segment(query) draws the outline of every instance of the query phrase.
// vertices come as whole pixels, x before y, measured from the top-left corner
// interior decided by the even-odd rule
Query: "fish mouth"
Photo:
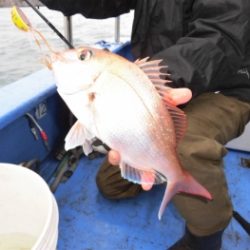
[[[66,58],[63,57],[62,52],[59,52],[54,49],[49,43],[42,33],[40,32],[36,29],[32,27],[30,27],[29,31],[30,31],[36,44],[40,50],[40,51],[42,55],[42,63],[45,64],[46,67],[51,70],[52,68],[53,63],[58,60],[62,61],[66,61]],[[74,49],[69,49],[72,50]]]
[[[61,54],[61,53],[53,51],[50,55],[46,54],[44,56],[42,60],[42,62],[48,69],[52,70],[53,68],[53,63],[59,60],[60,61],[64,61],[65,59]]]
[[[45,54],[43,57],[42,62],[48,69],[52,70],[53,68],[53,64],[58,61],[65,63],[69,63],[71,60],[72,59],[68,58],[65,57],[63,52],[55,51],[50,50],[50,52],[49,54]],[[72,50],[65,50],[67,51],[71,51]],[[74,50],[72,49],[73,52]],[[77,52],[76,55],[77,57]]]
[[[52,70],[52,61],[50,56],[49,55],[45,55],[43,59],[42,60],[42,64],[43,64],[50,70]]]

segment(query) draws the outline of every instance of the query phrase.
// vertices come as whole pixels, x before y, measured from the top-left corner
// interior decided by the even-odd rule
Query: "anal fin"
[[[166,178],[160,173],[152,169],[147,170],[149,169],[138,168],[132,167],[127,164],[123,162],[121,162],[120,165],[121,173],[122,177],[134,183],[139,184],[145,184],[145,187],[147,184],[151,185],[156,184],[160,184],[166,182]]]

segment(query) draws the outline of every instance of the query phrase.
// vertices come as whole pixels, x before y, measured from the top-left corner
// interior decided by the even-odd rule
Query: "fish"
[[[12,10],[12,21],[20,29],[30,33],[43,55],[43,63],[54,72],[58,92],[77,119],[76,123],[71,128],[65,139],[65,149],[69,150],[81,145],[86,156],[93,151],[92,144],[97,137],[111,148],[119,153],[121,160],[119,165],[122,177],[132,182],[141,184],[146,190],[154,184],[167,183],[165,191],[158,214],[160,220],[166,207],[174,195],[181,192],[203,197],[208,200],[213,199],[209,191],[198,182],[182,167],[177,155],[176,147],[183,137],[187,127],[187,122],[184,112],[177,107],[177,103],[172,97],[176,94],[183,104],[191,98],[188,89],[176,89],[170,93],[166,78],[169,74],[161,71],[165,66],[160,66],[161,60],[149,60],[149,58],[139,59],[134,62],[129,61],[123,57],[106,50],[87,47],[74,48],[61,52],[55,51],[40,32],[33,27],[23,12],[15,6]],[[42,45],[46,45],[50,55],[44,53]]]
[[[164,211],[173,196],[179,193],[184,193],[202,197],[207,200],[211,200],[212,196],[207,189],[203,186],[183,168],[178,157],[176,149],[178,144],[185,134],[187,126],[187,120],[184,112],[178,108],[168,93],[168,74],[163,72],[163,67],[160,60],[150,60],[149,58],[139,59],[133,62],[109,51],[90,47],[81,47],[74,49],[70,49],[52,54],[48,63],[55,75],[57,91],[77,119],[65,138],[65,149],[69,150],[81,145],[86,156],[92,151],[92,143],[95,138],[99,139],[110,148],[120,153],[120,168],[122,177],[134,183],[145,185],[153,185],[166,183],[166,189],[158,213],[159,220],[161,220]]]

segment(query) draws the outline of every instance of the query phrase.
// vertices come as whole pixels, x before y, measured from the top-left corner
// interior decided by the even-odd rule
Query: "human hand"
[[[113,150],[110,150],[108,154],[108,160],[112,165],[117,166],[119,165],[120,161],[120,155],[117,151]],[[149,184],[143,183],[141,185],[143,190],[147,191],[151,189],[153,185],[154,184]],[[147,178],[147,181],[150,177],[152,179],[152,183],[154,182],[154,180],[152,176],[152,175],[143,174],[141,177],[142,180]]]
[[[165,98],[177,106],[185,103],[189,101],[192,97],[192,91],[187,88],[170,88],[166,91],[165,92]],[[108,154],[108,160],[112,165],[117,166],[119,165],[121,159],[120,156],[119,152],[118,152],[114,150],[110,150]],[[145,183],[141,184],[142,188],[146,191],[150,190],[154,184],[143,184]],[[145,173],[141,178],[142,180],[148,178],[146,179],[152,178],[152,175],[148,176],[147,177]],[[152,180],[152,183],[155,181],[153,180]]]
[[[176,106],[187,103],[192,97],[192,93],[190,89],[186,88],[175,88],[165,87],[165,90],[163,95],[163,99],[165,99]]]

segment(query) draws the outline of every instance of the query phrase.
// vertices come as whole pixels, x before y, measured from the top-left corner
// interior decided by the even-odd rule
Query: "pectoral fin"
[[[78,121],[77,120],[73,126],[72,126],[70,130],[66,136],[65,141],[65,150],[69,150],[74,148],[78,146],[82,146],[84,154],[87,155],[93,151],[91,138],[94,138],[88,130]]]

